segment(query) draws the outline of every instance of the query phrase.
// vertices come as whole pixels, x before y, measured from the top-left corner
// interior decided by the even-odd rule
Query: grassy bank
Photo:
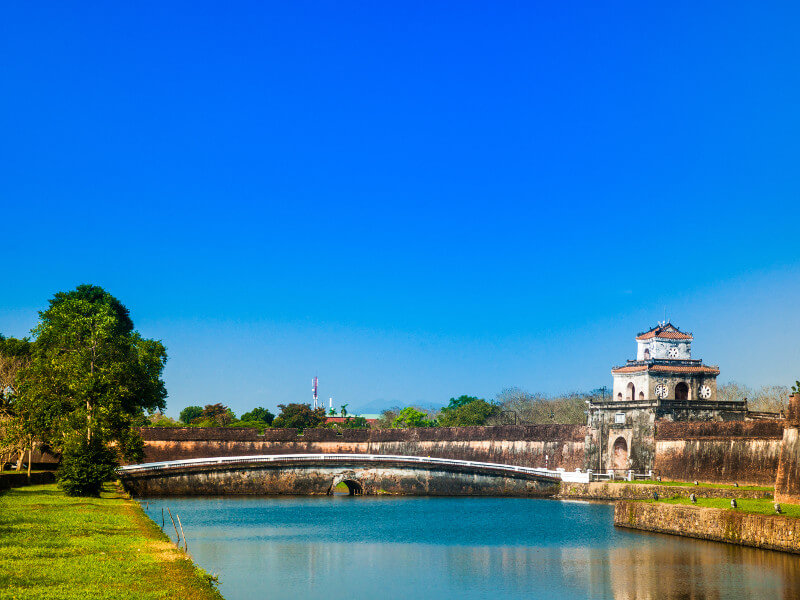
[[[699,483],[697,487],[701,487],[717,489],[746,490],[772,491],[774,486],[765,486],[745,485],[735,486],[731,484]],[[643,480],[631,481],[627,481],[615,480],[618,482],[632,484],[640,484],[682,487],[695,487],[693,482],[672,481]]]
[[[0,496],[0,599],[62,599],[75,600],[124,598],[129,599],[167,599],[220,600],[221,596],[211,587],[207,575],[197,568],[185,554],[174,547],[156,525],[118,488],[108,485],[101,498],[69,498],[53,484],[13,489]]]
[[[642,502],[690,505],[701,507],[722,509],[740,512],[745,512],[768,515],[775,515],[774,505],[774,501],[770,499],[744,499],[736,498],[737,504],[737,508],[733,509],[730,503],[730,499],[722,498],[697,498],[697,502],[693,505],[689,499],[684,497],[676,497],[656,501],[654,500],[645,500]],[[787,517],[800,518],[800,505],[781,504],[782,514]]]

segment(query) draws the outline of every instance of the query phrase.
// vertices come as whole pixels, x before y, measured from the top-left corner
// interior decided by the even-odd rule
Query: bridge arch
[[[348,490],[348,495],[353,496],[360,496],[364,495],[364,487],[357,477],[355,473],[351,472],[338,475],[334,478],[327,495],[333,495],[336,489],[340,484],[344,484]]]

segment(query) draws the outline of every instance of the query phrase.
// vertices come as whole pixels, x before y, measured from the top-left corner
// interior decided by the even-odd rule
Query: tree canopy
[[[167,357],[165,348],[161,342],[144,338],[135,330],[127,308],[119,300],[98,286],[82,285],[69,292],[59,292],[50,300],[48,308],[40,313],[39,325],[33,330],[34,341],[31,345],[30,361],[19,374],[19,390],[13,408],[39,440],[61,451],[81,434],[87,440],[97,439],[103,443],[115,442],[123,455],[137,459],[141,454],[141,440],[131,427],[144,413],[165,408],[166,389],[161,376]]]
[[[436,421],[427,419],[428,415],[424,412],[414,407],[406,407],[398,412],[391,426],[395,428],[422,427],[431,427],[436,426]]]
[[[484,425],[490,417],[497,413],[499,409],[498,406],[483,399],[467,396],[462,396],[457,399],[451,399],[449,405],[442,409],[438,421],[441,426],[448,427],[475,426]]]
[[[273,421],[272,426],[278,428],[295,428],[300,429],[322,427],[327,421],[324,408],[319,406],[317,409],[312,409],[309,403],[291,403],[286,405],[279,404],[280,413]]]
[[[203,408],[199,406],[187,406],[180,412],[179,416],[179,420],[186,425],[189,425],[203,414]]]
[[[252,410],[241,415],[241,422],[251,422],[266,423],[267,425],[271,425],[275,419],[275,415],[268,410],[262,407],[257,407]]]

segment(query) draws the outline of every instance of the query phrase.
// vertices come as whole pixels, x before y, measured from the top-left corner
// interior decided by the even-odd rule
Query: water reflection
[[[150,501],[150,513],[156,516],[164,505],[181,514],[193,557],[205,568],[222,576],[221,591],[228,600],[251,598],[380,598],[386,600],[397,598],[608,598],[627,599],[668,598],[736,599],[741,598],[800,598],[800,559],[794,556],[656,534],[643,534],[613,529],[610,505],[519,499],[454,498],[266,499],[167,499]]]

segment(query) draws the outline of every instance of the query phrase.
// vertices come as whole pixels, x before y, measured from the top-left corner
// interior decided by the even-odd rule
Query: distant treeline
[[[440,409],[432,409],[416,406],[397,407],[384,410],[375,425],[382,428],[480,426],[487,425],[556,423],[561,424],[583,424],[586,420],[586,402],[602,396],[601,390],[548,396],[540,393],[533,394],[517,388],[508,388],[499,393],[494,401],[467,395],[450,399],[448,405]],[[178,422],[160,413],[151,417],[147,425],[161,427],[179,426],[212,427],[294,428],[360,428],[371,426],[364,417],[348,416],[345,404],[337,415],[345,418],[341,422],[328,422],[328,417],[336,414],[322,408],[312,409],[309,404],[295,404],[279,405],[278,416],[263,407],[258,407],[237,417],[230,408],[222,404],[187,407],[181,411]]]

